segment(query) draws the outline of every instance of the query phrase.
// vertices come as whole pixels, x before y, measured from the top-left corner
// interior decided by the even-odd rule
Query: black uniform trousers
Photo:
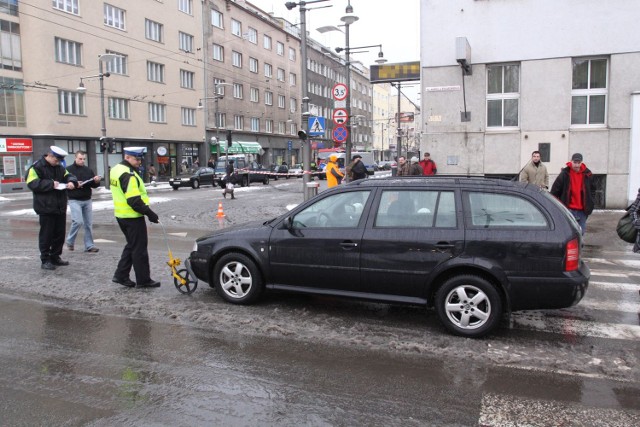
[[[134,270],[137,284],[147,284],[150,280],[150,269],[149,258],[147,248],[148,240],[145,216],[137,218],[116,218],[120,228],[125,236],[127,242],[124,248],[115,273],[114,277],[120,279],[125,279],[129,277],[132,266]]]
[[[43,214],[39,215],[40,228],[39,235],[39,245],[40,255],[42,263],[49,261],[54,261],[60,259],[66,235],[66,213],[64,214]]]

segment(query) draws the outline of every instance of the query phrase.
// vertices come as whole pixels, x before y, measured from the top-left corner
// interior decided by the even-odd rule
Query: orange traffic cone
[[[218,218],[224,218],[225,216],[223,209],[222,204],[223,203],[219,202],[217,215],[215,216]]]

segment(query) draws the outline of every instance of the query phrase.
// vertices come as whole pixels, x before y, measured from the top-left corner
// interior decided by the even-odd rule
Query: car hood
[[[195,240],[199,242],[213,238],[218,239],[233,238],[248,235],[255,237],[257,237],[263,234],[267,239],[272,229],[272,225],[277,221],[267,220],[269,221],[262,220],[258,221],[254,221],[237,225],[214,231]]]

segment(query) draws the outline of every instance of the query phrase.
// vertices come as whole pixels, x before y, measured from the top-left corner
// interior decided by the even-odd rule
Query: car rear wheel
[[[179,188],[179,186],[172,186],[173,190],[178,190]]]
[[[237,253],[229,253],[220,258],[215,267],[214,274],[214,286],[218,294],[227,301],[236,304],[251,304],[259,297],[263,289],[262,279],[259,270],[253,261],[245,255]]]
[[[263,183],[263,185],[268,185],[270,180],[269,181],[269,176],[265,176]]]
[[[194,189],[198,189],[200,186],[199,179],[198,181],[197,179],[192,182],[192,188]]]
[[[242,182],[241,186],[244,187],[248,187],[250,185],[249,176],[248,174],[242,178]]]
[[[502,302],[496,288],[486,280],[480,277],[472,275],[459,275],[448,279],[437,291],[435,297],[435,308],[440,320],[447,329],[457,335],[468,337],[480,337],[489,333],[498,326],[502,312]]]

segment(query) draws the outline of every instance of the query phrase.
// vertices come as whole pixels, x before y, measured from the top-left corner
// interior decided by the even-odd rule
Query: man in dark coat
[[[352,162],[350,165],[350,179],[353,181],[367,178],[367,171],[365,166],[362,161],[362,156],[357,154],[352,157]]]
[[[65,239],[66,229],[67,191],[77,187],[77,178],[69,173],[61,163],[68,154],[65,150],[55,146],[51,146],[49,151],[32,165],[27,172],[26,184],[33,193],[33,209],[39,216],[40,225],[39,240],[39,246],[41,262],[41,268],[47,270],[55,270],[57,266],[67,266],[68,262],[61,259],[61,255]]]
[[[580,225],[583,236],[586,230],[586,222],[588,217],[592,212],[594,208],[594,203],[592,193],[592,173],[583,162],[583,156],[579,153],[574,153],[572,158],[561,171],[553,184],[550,192],[564,204],[574,216]]]

